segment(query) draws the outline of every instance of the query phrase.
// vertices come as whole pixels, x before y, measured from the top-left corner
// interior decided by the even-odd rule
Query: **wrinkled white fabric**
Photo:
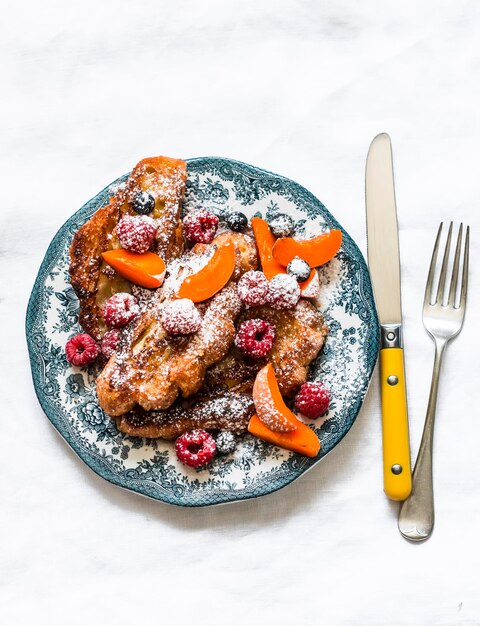
[[[476,1],[294,1],[146,0],[142,2],[29,0],[2,4],[0,152],[2,179],[0,304],[2,387],[0,474],[1,527],[0,556],[0,623],[7,625],[155,624],[211,624],[480,625],[479,560],[480,496],[479,447],[479,296],[480,8]],[[54,232],[75,210],[142,157],[159,154],[183,157],[218,155],[236,158],[281,173],[305,185],[324,202],[365,252],[364,167],[369,142],[378,131],[390,132],[394,149],[401,246],[407,378],[413,454],[419,448],[434,348],[422,327],[421,312],[424,284],[436,228],[441,219],[470,222],[472,229],[470,304],[464,331],[447,352],[440,392],[435,444],[436,529],[431,541],[423,545],[409,544],[400,537],[396,525],[398,507],[382,494],[379,392],[376,375],[362,410],[349,435],[324,461],[292,485],[264,499],[200,510],[173,508],[118,489],[95,475],[77,458],[49,424],[33,393],[22,320],[36,272]]]

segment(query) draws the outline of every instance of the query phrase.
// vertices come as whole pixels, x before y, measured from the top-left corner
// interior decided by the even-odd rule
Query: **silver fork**
[[[440,224],[435,243],[426,286],[423,308],[423,324],[435,343],[435,356],[431,386],[425,422],[421,443],[413,474],[412,494],[402,505],[399,516],[398,524],[401,534],[406,538],[413,541],[423,541],[431,536],[434,525],[434,509],[432,465],[433,437],[440,371],[445,348],[448,342],[460,333],[463,325],[466,305],[468,274],[469,246],[469,226],[467,226],[464,248],[462,278],[459,301],[457,297],[457,289],[460,270],[460,262],[462,243],[463,223],[459,228],[448,296],[445,302],[447,272],[452,234],[453,223],[451,221],[448,233],[438,284],[438,288],[435,292],[433,283],[443,223]]]

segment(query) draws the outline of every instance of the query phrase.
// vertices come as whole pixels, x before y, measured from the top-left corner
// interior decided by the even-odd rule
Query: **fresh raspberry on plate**
[[[103,317],[107,326],[111,328],[121,328],[133,320],[139,313],[139,306],[136,298],[130,294],[123,292],[112,295],[103,305]]]
[[[268,281],[264,273],[260,271],[250,270],[245,273],[239,280],[237,286],[238,294],[243,303],[253,307],[267,304],[269,287]]]
[[[205,431],[198,429],[186,433],[180,436],[176,441],[175,448],[178,459],[183,463],[188,466],[196,468],[204,467],[210,463],[214,458],[216,450],[216,444],[212,435]]]
[[[116,230],[121,246],[128,251],[141,254],[148,251],[154,241],[157,230],[155,223],[150,217],[144,216],[137,216],[125,215],[118,223]]]
[[[330,392],[321,382],[306,382],[301,387],[295,399],[295,407],[304,416],[314,419],[323,415],[328,411],[330,400]]]
[[[203,209],[198,209],[187,213],[183,221],[184,236],[190,244],[199,243],[207,244],[212,241],[216,233],[219,221],[219,218],[213,214]]]
[[[106,358],[109,358],[116,352],[118,345],[120,337],[120,331],[117,329],[112,329],[104,334],[101,341],[101,350],[103,354]]]
[[[278,274],[272,278],[269,284],[268,302],[274,309],[290,309],[295,307],[300,298],[300,288],[297,281],[294,277],[287,274]]]
[[[272,348],[275,337],[275,327],[263,319],[258,318],[245,321],[240,325],[235,338],[235,344],[238,349],[246,355],[255,358],[261,358],[266,356]]]
[[[167,303],[162,312],[162,325],[167,332],[172,335],[186,335],[198,331],[201,325],[201,316],[193,301],[187,298],[180,298]]]
[[[65,347],[65,351],[67,359],[73,366],[83,367],[94,361],[100,353],[100,349],[97,343],[89,334],[83,333],[74,336],[68,340]]]

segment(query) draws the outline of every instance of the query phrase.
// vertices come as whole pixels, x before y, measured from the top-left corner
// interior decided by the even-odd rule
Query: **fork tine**
[[[424,303],[424,307],[430,304],[432,297],[433,280],[438,253],[440,239],[443,226],[443,222],[441,222],[438,230],[432,255],[426,286],[425,290]]]
[[[451,238],[453,226],[453,222],[450,223],[447,239],[443,258],[440,275],[437,294],[436,298],[435,303],[440,302],[438,303],[443,304],[445,286],[448,263],[450,250]]]
[[[464,308],[466,304],[468,281],[469,252],[470,227],[467,225],[466,231],[465,244],[463,265],[462,278],[461,294],[460,299],[460,303],[459,307]]]
[[[448,304],[452,306],[456,305],[455,304],[457,287],[458,282],[459,268],[460,256],[462,239],[463,227],[463,223],[461,223],[459,229],[457,239],[455,254],[450,287],[448,300]]]

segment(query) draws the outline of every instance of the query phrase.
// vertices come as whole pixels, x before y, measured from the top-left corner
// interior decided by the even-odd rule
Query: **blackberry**
[[[237,232],[242,232],[248,225],[248,219],[243,213],[239,212],[231,212],[225,217],[225,221],[227,225],[232,231]]]
[[[155,200],[153,196],[149,193],[145,191],[140,192],[136,193],[133,199],[133,205],[132,207],[135,212],[140,215],[146,215],[150,214],[153,210],[155,206]]]
[[[289,215],[280,213],[275,216],[269,223],[270,228],[274,236],[278,238],[283,237],[289,237],[293,233],[294,227],[294,221]]]
[[[287,268],[287,273],[295,278],[298,282],[302,282],[306,281],[310,277],[311,269],[308,263],[299,257],[297,256],[288,263]]]
[[[223,430],[219,432],[215,439],[217,453],[222,454],[228,454],[234,451],[236,446],[236,438],[234,434],[230,431]]]

